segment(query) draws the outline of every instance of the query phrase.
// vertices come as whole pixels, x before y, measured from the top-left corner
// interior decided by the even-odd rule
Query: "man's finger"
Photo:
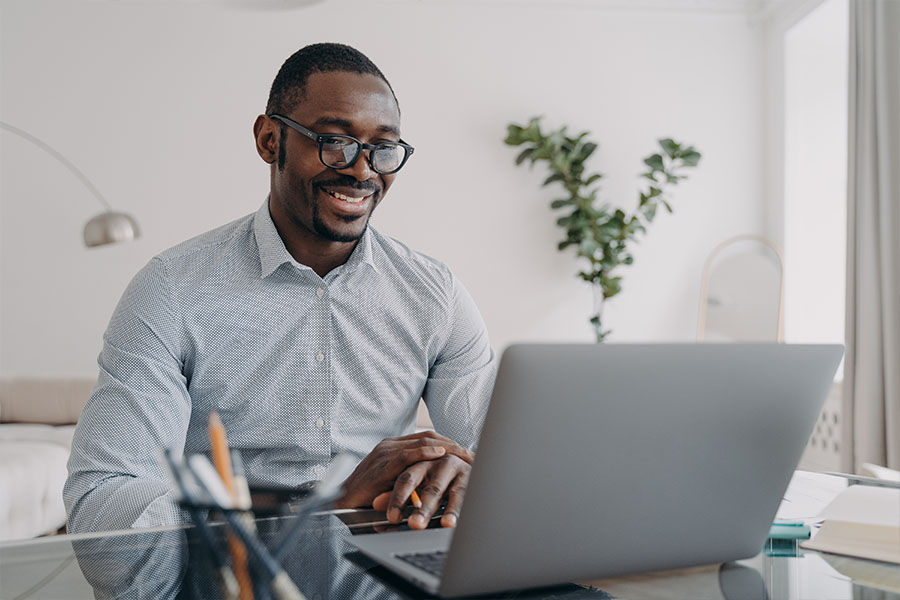
[[[430,467],[430,463],[418,463],[409,467],[398,476],[396,480],[388,502],[386,514],[389,522],[394,523],[399,523],[402,519],[403,509],[411,495],[412,491],[416,489],[423,480]]]
[[[393,491],[386,491],[388,492],[383,492],[378,495],[373,499],[372,504],[373,509],[377,511],[386,512],[388,508],[391,495]]]
[[[441,447],[445,449],[447,454],[451,454],[457,456],[468,463],[473,464],[475,457],[475,453],[468,449],[447,438],[440,436],[435,437],[419,437],[405,440],[399,444],[406,448],[423,446],[426,447]]]
[[[409,466],[422,461],[431,461],[443,457],[447,452],[446,448],[439,446],[420,446],[403,450],[394,454],[393,459],[393,467],[395,472],[399,472]]]
[[[431,431],[425,431],[395,438],[388,438],[395,444],[399,443],[403,445],[413,445],[417,443],[422,444],[444,446],[449,454],[453,454],[472,464],[476,453],[458,444],[451,439]]]
[[[423,482],[419,487],[422,506],[413,511],[409,519],[409,526],[414,529],[422,529],[426,528],[429,520],[439,506],[445,492],[461,470],[468,470],[469,466],[457,458],[451,456],[430,465]]]
[[[457,523],[465,492],[469,474],[468,473],[460,473],[451,485],[448,492],[447,506],[441,519],[441,523],[442,527],[455,527]]]

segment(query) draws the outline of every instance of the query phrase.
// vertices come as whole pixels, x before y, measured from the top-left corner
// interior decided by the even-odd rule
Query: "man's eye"
[[[355,143],[351,140],[344,138],[340,138],[337,137],[333,138],[326,138],[323,142],[323,148],[327,150],[340,150]]]

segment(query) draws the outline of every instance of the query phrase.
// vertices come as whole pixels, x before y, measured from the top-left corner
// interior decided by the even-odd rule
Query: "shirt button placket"
[[[321,378],[324,384],[323,401],[321,405],[319,418],[315,420],[314,425],[319,434],[319,439],[323,453],[330,458],[332,442],[329,429],[326,424],[331,411],[332,400],[332,370],[329,363],[332,357],[326,362],[326,356],[331,345],[331,305],[327,288],[324,284],[317,288],[315,293],[320,305],[320,313],[323,317],[321,323],[321,334],[319,338],[322,342],[321,349],[315,354],[315,359],[322,371]],[[318,465],[316,471],[316,477],[321,478],[324,474],[325,469],[324,465]]]

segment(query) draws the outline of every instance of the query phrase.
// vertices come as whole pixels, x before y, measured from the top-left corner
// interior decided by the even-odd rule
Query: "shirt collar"
[[[286,262],[301,268],[310,268],[295,261],[288,251],[274,224],[269,211],[269,201],[268,197],[255,215],[253,227],[260,256],[261,278],[266,278]],[[359,242],[345,264],[337,268],[348,273],[363,264],[368,264],[373,270],[378,271],[374,258],[372,243],[373,234],[370,227],[367,227]]]

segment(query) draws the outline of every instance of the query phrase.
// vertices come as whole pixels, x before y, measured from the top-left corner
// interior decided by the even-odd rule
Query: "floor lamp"
[[[83,236],[85,246],[92,247],[134,240],[140,236],[140,231],[137,223],[134,218],[127,214],[113,211],[110,205],[88,178],[64,156],[44,142],[24,130],[0,121],[0,127],[29,141],[48,153],[65,166],[85,185],[104,207],[105,211],[93,217],[84,225]]]

